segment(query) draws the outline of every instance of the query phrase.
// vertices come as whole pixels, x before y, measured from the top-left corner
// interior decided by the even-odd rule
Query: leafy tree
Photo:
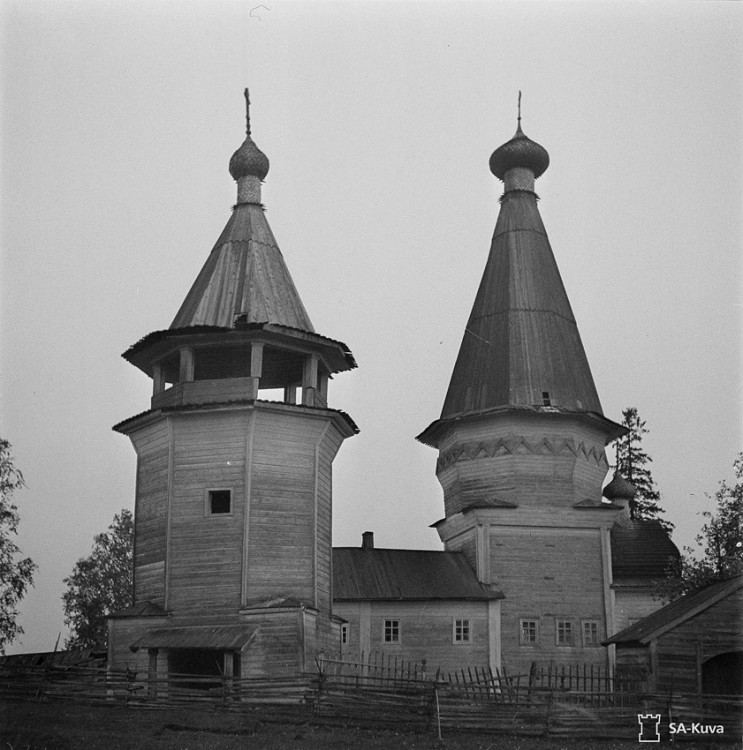
[[[5,647],[24,631],[16,622],[18,615],[17,607],[27,590],[33,583],[33,574],[37,567],[30,558],[17,559],[20,551],[12,539],[12,535],[16,535],[20,519],[16,505],[12,501],[13,493],[24,486],[23,476],[13,463],[10,444],[6,440],[0,439],[0,654],[4,653]]]
[[[619,474],[635,486],[637,493],[629,504],[630,517],[634,520],[658,520],[669,533],[673,528],[673,524],[659,515],[665,512],[660,506],[660,494],[656,488],[649,466],[653,459],[643,450],[642,442],[643,436],[649,433],[645,423],[639,416],[636,407],[628,407],[623,412],[622,425],[628,429],[628,433],[616,441],[616,468]]]
[[[680,561],[668,571],[669,575],[662,588],[662,593],[673,598],[692,592],[712,583],[743,573],[743,452],[734,460],[735,481],[732,485],[722,480],[714,497],[716,505],[715,511],[705,511],[700,514],[706,521],[696,538],[697,548],[685,547]]]
[[[132,604],[134,524],[131,511],[123,509],[114,519],[107,532],[95,535],[92,552],[88,557],[80,559],[75,565],[71,576],[64,579],[67,589],[63,596],[65,624],[70,627],[71,633],[65,644],[67,648],[104,646],[107,640],[107,615],[114,611],[128,607]]]

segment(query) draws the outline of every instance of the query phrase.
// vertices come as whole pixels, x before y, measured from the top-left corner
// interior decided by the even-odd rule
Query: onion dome
[[[602,493],[605,498],[610,501],[619,500],[631,500],[635,497],[637,490],[635,486],[616,472],[613,478],[609,484],[603,489]]]
[[[529,169],[534,173],[534,177],[538,178],[545,172],[549,165],[549,155],[545,148],[528,138],[523,132],[519,123],[515,136],[507,142],[494,151],[490,158],[490,170],[497,177],[502,180],[510,169],[518,167]]]
[[[252,176],[264,180],[269,170],[269,161],[265,154],[258,148],[251,138],[250,117],[249,108],[250,104],[248,88],[245,89],[246,109],[246,139],[240,147],[232,156],[229,163],[229,170],[231,175],[236,181],[243,177]]]

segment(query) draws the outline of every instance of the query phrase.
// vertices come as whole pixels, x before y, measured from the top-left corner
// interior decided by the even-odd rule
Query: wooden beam
[[[165,389],[164,369],[161,363],[155,363],[153,367],[153,396],[163,392]]]
[[[190,382],[194,380],[194,350],[190,347],[182,347],[179,351],[180,355],[179,382]]]
[[[157,697],[157,680],[158,648],[150,648],[148,651],[148,696],[151,700]]]
[[[260,385],[260,380],[262,376],[263,360],[263,354],[264,344],[261,342],[251,342],[250,357],[250,375],[252,379],[252,398],[257,398]]]
[[[317,356],[311,355],[305,358],[304,362],[302,386],[302,405],[314,406],[315,401],[315,392],[318,386],[318,367],[319,361]]]

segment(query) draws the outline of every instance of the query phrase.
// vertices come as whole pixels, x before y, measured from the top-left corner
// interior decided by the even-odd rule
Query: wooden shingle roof
[[[478,582],[463,553],[413,550],[345,548],[333,548],[333,601],[364,600],[488,600],[504,598],[502,594]]]
[[[670,561],[678,559],[680,552],[658,520],[635,520],[625,525],[615,524],[611,529],[612,569],[614,578],[623,577],[662,578],[665,574]]]
[[[601,415],[602,409],[576,323],[537,205],[537,196],[531,191],[513,190],[504,194],[486,266],[466,328],[441,415],[442,419],[464,414],[474,414],[500,407],[526,407],[544,404],[547,397],[549,407],[572,412],[591,412]]]
[[[262,206],[252,203],[240,203],[234,208],[231,216],[171,325],[171,330],[199,326],[232,327],[238,315],[245,324],[260,323],[276,324],[309,332],[314,329],[291,277],[280,250],[266,219]]]

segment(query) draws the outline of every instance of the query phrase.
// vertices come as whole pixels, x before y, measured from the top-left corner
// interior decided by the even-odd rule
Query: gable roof
[[[611,529],[612,569],[614,577],[628,577],[659,578],[664,576],[669,563],[669,558],[678,559],[679,555],[678,548],[671,540],[667,532],[657,520],[636,520],[624,525],[617,523]]]
[[[414,550],[345,548],[333,548],[333,601],[372,600],[428,600],[432,599],[475,600],[488,600],[504,598],[502,593],[478,582],[463,553]]]
[[[743,588],[743,575],[713,584],[693,593],[685,595],[621,631],[604,642],[604,645],[613,644],[646,644],[668,631],[705,610],[722,599]]]

